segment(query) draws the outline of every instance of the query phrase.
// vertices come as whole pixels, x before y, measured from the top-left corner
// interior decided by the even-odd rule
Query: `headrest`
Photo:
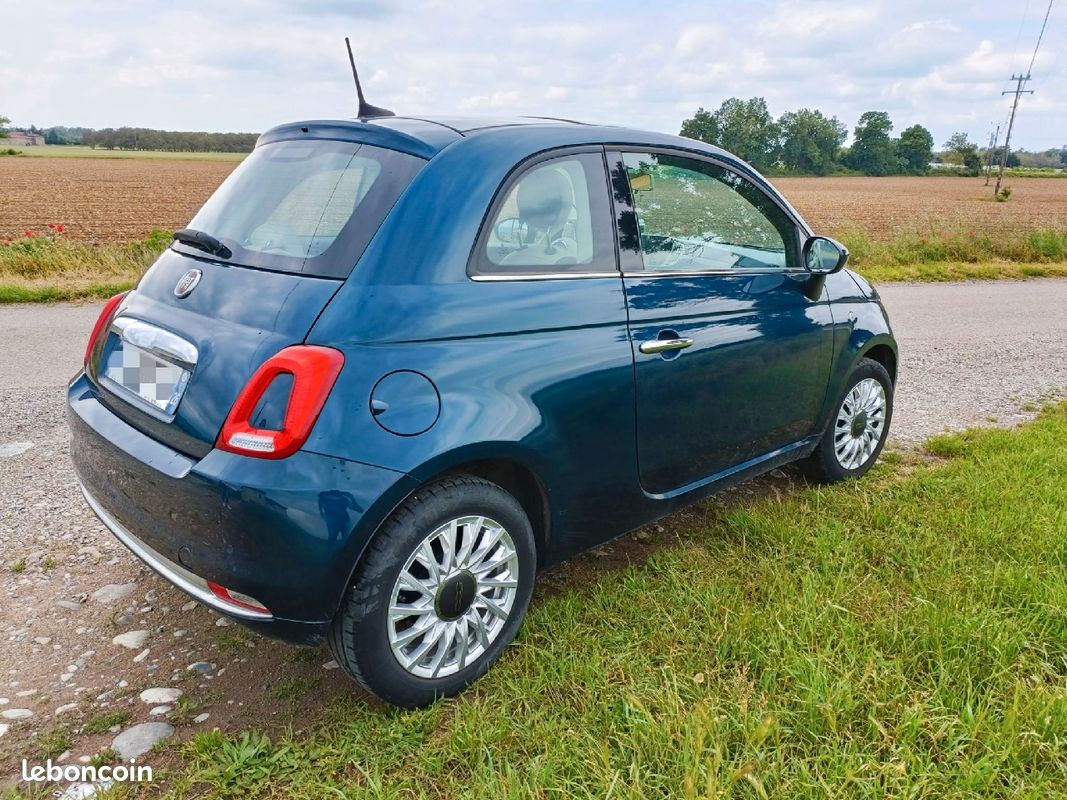
[[[536,170],[521,180],[518,188],[517,203],[520,220],[525,220],[531,229],[539,231],[554,231],[563,227],[574,204],[574,194],[569,180],[560,170],[550,167]]]

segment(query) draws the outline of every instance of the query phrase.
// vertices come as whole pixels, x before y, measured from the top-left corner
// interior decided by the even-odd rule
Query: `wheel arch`
[[[443,478],[458,475],[469,475],[482,478],[496,484],[513,496],[526,513],[533,529],[539,568],[543,564],[550,547],[552,522],[549,492],[539,470],[520,454],[507,447],[497,452],[485,452],[496,448],[463,448],[437,457],[410,473],[409,490],[377,520],[352,563],[347,586],[368,546],[391,515],[411,497],[427,485]]]
[[[885,341],[875,340],[862,350],[857,358],[856,363],[865,358],[873,360],[882,365],[889,374],[894,386],[897,381],[897,350]]]

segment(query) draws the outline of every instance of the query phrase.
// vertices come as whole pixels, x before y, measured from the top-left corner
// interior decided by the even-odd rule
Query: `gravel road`
[[[115,744],[140,746],[150,737],[169,734],[168,726],[233,728],[276,721],[297,726],[332,696],[353,691],[325,650],[307,651],[267,643],[222,620],[155,577],[99,525],[80,497],[69,464],[62,388],[80,365],[84,343],[101,306],[95,304],[0,307],[0,573],[0,792],[22,757],[41,756],[40,737],[62,726],[75,736],[66,758],[72,763]],[[883,286],[881,290],[900,344],[901,364],[892,437],[904,447],[941,431],[979,424],[1012,424],[1029,418],[1040,402],[1061,396],[1067,385],[1067,281],[1037,280],[1020,282]],[[106,713],[117,714],[99,733],[86,733],[82,726]]]

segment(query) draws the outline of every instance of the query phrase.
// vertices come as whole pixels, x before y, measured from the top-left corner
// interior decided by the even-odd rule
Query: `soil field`
[[[858,228],[874,239],[887,240],[902,233],[972,231],[976,234],[1024,232],[1036,228],[1067,228],[1067,178],[1022,178],[1006,181],[1012,192],[1009,202],[995,202],[992,197],[992,185],[985,187],[983,178],[937,177],[832,177],[828,178],[776,178],[772,181],[817,232],[833,233]]]
[[[62,223],[71,237],[89,241],[112,242],[142,239],[154,229],[174,230],[183,226],[236,164],[231,162],[132,159],[30,158],[0,158],[0,238],[20,236],[26,230],[41,231],[50,223]],[[815,229],[831,235],[852,229],[864,230],[872,239],[889,239],[900,233],[972,230],[976,233],[1012,233],[1037,228],[1067,228],[1067,180],[1054,178],[1021,178],[1011,180],[1012,196],[1008,203],[995,203],[982,178],[922,177],[846,178],[777,178],[774,182]]]
[[[63,224],[70,237],[94,242],[123,242],[143,239],[154,229],[175,230],[185,226],[202,204],[235,166],[234,162],[131,159],[38,158],[0,157],[0,238],[20,237],[26,230],[43,231],[50,223]]]

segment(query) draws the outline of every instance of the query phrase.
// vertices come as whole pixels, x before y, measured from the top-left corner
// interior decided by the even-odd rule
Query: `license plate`
[[[99,373],[111,383],[166,415],[172,416],[181,398],[190,375],[189,370],[161,358],[125,340],[112,331],[105,348],[103,367]]]

